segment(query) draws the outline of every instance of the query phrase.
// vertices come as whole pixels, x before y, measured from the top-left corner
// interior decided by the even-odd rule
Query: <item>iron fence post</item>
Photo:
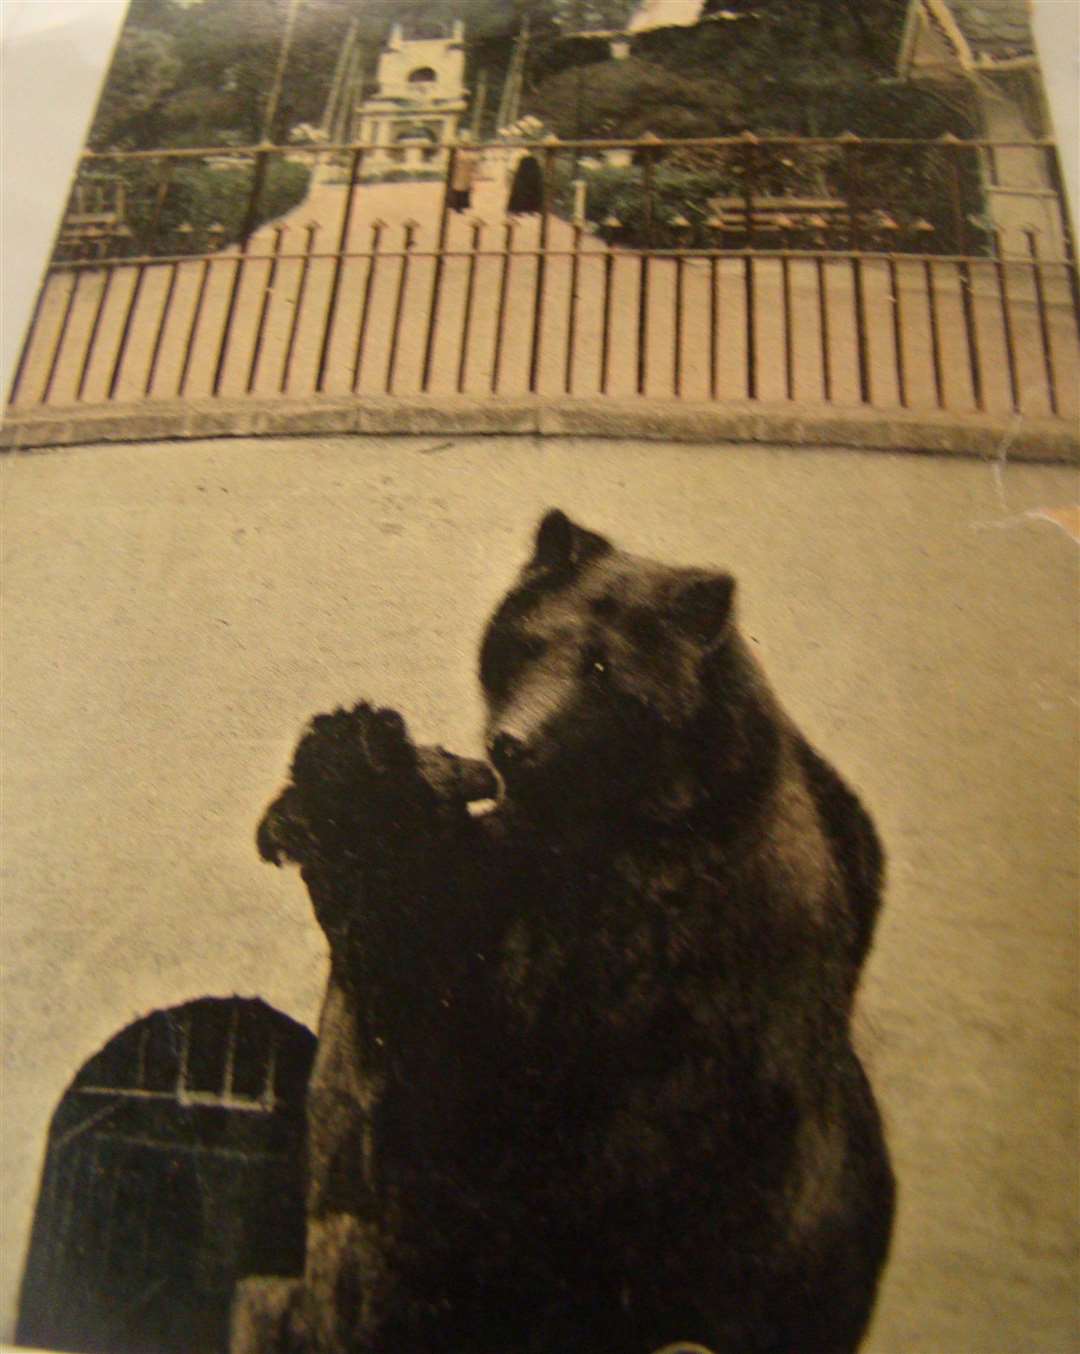
[[[249,394],[254,391],[263,342],[266,322],[274,290],[278,265],[278,261],[287,227],[279,224],[275,229],[271,258],[261,301],[246,388]]]
[[[40,404],[47,404],[59,364],[61,353],[83,275],[83,270],[77,269],[73,272],[71,289],[66,300],[59,331],[55,341],[45,383],[39,400]],[[12,402],[21,376],[26,356],[37,319],[44,290],[43,284],[34,318],[21,357],[13,388]]]
[[[365,278],[352,372],[351,389],[355,394],[358,390],[360,382],[372,296],[378,260],[381,235],[386,226],[384,221],[378,219],[372,223],[372,234],[367,272]]]
[[[136,265],[136,274],[122,325],[121,334],[107,391],[107,399],[113,399],[118,387],[122,368],[129,343],[135,315],[142,290],[147,266],[144,262]]]
[[[258,222],[262,196],[267,176],[270,150],[260,149],[256,154],[254,165],[252,187],[244,220],[241,228],[240,249],[233,274],[212,385],[212,393],[215,397],[220,393],[243,275],[251,237]]]
[[[492,394],[497,393],[501,368],[501,362],[513,240],[515,227],[513,221],[507,221],[504,228],[504,235],[497,306],[495,335],[493,349],[490,388]]]
[[[339,234],[323,335],[320,348],[315,387],[317,393],[324,392],[326,373],[338,303],[340,286],[349,239],[355,194],[364,153],[361,147],[356,147],[351,154],[348,180]]]
[[[412,250],[415,242],[415,233],[418,227],[418,222],[410,220],[404,223],[404,240],[397,289],[386,375],[385,392],[392,395],[395,376],[401,325],[404,309],[404,300],[408,283]]]
[[[76,392],[76,401],[82,401],[104,313],[114,276],[114,269],[110,266],[106,266],[101,291],[88,337]]]
[[[756,289],[752,251],[755,243],[755,195],[757,164],[757,138],[748,131],[743,138],[742,164],[743,168],[744,231],[744,257],[743,261],[746,340],[746,386],[748,399],[753,400],[757,398]]]
[[[470,247],[467,270],[465,303],[462,321],[461,344],[456,386],[458,393],[463,393],[466,381],[468,358],[468,349],[472,319],[477,258],[484,223],[478,220],[471,223]]]
[[[45,290],[49,280],[51,270],[47,270],[37,293],[31,317],[24,336],[14,374],[8,390],[7,404],[12,407],[17,400],[23,375],[28,361],[29,353],[43,305]],[[77,281],[78,275],[73,276],[73,288]]]
[[[1067,206],[1068,200],[1061,170],[1059,155],[1055,146],[1047,146],[1046,151],[1048,177],[1056,196],[1057,214],[1062,233],[1067,274],[1077,335],[1080,340],[1080,281],[1075,236],[1069,211]]]
[[[569,395],[572,390],[576,332],[581,240],[582,231],[580,223],[575,219],[573,226],[573,243],[571,259],[571,270],[566,352],[564,376],[564,392]]]
[[[950,194],[956,247],[961,258],[957,265],[974,403],[979,412],[984,408],[984,393],[974,303],[971,267],[969,262],[970,238],[963,202],[960,156],[965,153],[965,144],[949,132],[940,139],[945,144],[949,165]]]
[[[435,336],[444,266],[450,207],[449,200],[456,164],[457,148],[456,143],[448,148],[446,171],[444,177],[430,306],[426,333],[421,380],[421,391],[425,393],[429,390],[434,349]]]
[[[1042,272],[1043,265],[1039,256],[1036,230],[1026,230],[1026,235],[1035,291],[1041,344],[1050,410],[1056,416],[1059,411],[1056,386],[1056,374],[1049,328]]]
[[[1007,277],[1001,230],[997,228],[993,234],[995,261],[995,267],[1003,332],[1005,343],[1008,375],[1012,411],[1017,412],[1020,408],[1020,398],[1010,300],[1008,294]]]
[[[604,239],[603,290],[599,384],[599,394],[606,394],[609,375],[612,290],[614,258],[610,240]]]
[[[305,227],[306,237],[292,319],[283,363],[280,390],[283,394],[287,392],[295,346],[303,309],[315,237],[320,228],[319,222],[311,221]]]
[[[861,214],[861,141],[854,133],[845,133],[840,139],[844,143],[845,189],[848,213],[848,245],[851,252],[851,260],[860,400],[864,403],[871,403],[870,373],[864,283],[860,253],[863,242]]]
[[[535,282],[529,373],[529,392],[534,395],[538,390],[543,334],[544,296],[551,202],[552,171],[555,163],[556,147],[553,143],[545,146],[544,157],[541,213]]]
[[[655,153],[651,146],[643,150],[643,181],[645,204],[644,237],[639,268],[639,286],[637,328],[637,357],[636,388],[638,395],[644,395],[647,384],[648,326],[651,252],[654,246]],[[641,139],[650,143],[659,140],[651,133],[646,133]]]
[[[151,396],[160,354],[176,288],[180,264],[175,260],[169,264],[169,278],[156,330],[144,385],[144,393],[147,397]]]

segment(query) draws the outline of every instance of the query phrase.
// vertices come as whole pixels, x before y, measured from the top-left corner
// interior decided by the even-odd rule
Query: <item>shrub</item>
[[[829,198],[855,204],[860,221],[859,248],[959,252],[963,243],[970,252],[982,252],[990,241],[969,224],[977,220],[980,198],[974,160],[967,156],[960,162],[957,183],[963,212],[969,223],[966,242],[959,237],[952,214],[953,165],[948,152],[932,147],[920,153],[898,148],[807,147],[795,154],[787,148],[758,145],[753,149],[753,191],[755,198]],[[742,148],[664,150],[654,167],[651,224],[646,199],[644,170],[640,163],[628,168],[579,166],[578,174],[587,184],[586,215],[600,236],[610,242],[634,247],[675,248],[711,248],[732,243],[708,223],[714,215],[713,201],[718,198],[744,198],[747,164]],[[786,248],[849,247],[847,213],[839,213],[831,231],[823,234],[806,223],[784,232],[782,242]],[[561,157],[552,181],[552,202],[556,212],[569,217],[573,203],[573,178],[567,157]],[[931,231],[911,229],[917,221],[929,223]],[[884,230],[880,222],[895,221],[898,230]]]
[[[138,252],[161,254],[205,252],[211,243],[210,226],[219,225],[224,229],[213,241],[226,244],[238,241],[247,215],[253,181],[253,161],[238,159],[235,167],[198,161],[180,161],[174,166],[154,229],[154,220],[162,180],[160,163],[152,161],[121,162],[116,175],[125,183],[128,198],[127,219],[134,236],[133,248]],[[254,222],[256,228],[285,214],[306,198],[312,172],[308,165],[275,157],[270,161]]]

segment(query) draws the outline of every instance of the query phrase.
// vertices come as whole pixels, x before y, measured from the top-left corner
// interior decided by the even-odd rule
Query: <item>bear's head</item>
[[[749,708],[767,700],[767,688],[734,628],[734,579],[727,573],[661,565],[621,551],[603,538],[553,510],[540,523],[533,556],[491,620],[481,646],[480,675],[488,706],[487,747],[510,801],[526,806],[533,817],[596,820],[627,812],[659,820],[674,820],[731,785],[748,759]]]

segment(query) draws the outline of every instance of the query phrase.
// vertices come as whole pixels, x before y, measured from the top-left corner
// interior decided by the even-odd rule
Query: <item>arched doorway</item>
[[[298,1274],[304,1255],[303,1143],[305,1090],[316,1044],[311,1032],[257,999],[207,997],[152,1014],[126,1027],[83,1065],[53,1115],[22,1289],[16,1339],[21,1344],[105,1354],[214,1354],[227,1350],[229,1313],[235,1281],[247,1274]]]

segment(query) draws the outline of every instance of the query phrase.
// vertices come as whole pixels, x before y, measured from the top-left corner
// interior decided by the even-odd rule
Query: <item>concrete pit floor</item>
[[[310,713],[366,695],[402,708],[417,738],[477,750],[481,713],[474,668],[480,626],[527,553],[540,511],[554,504],[637,552],[674,562],[723,565],[739,576],[743,624],[794,719],[860,792],[876,818],[891,858],[887,902],[862,991],[859,1041],[884,1110],[900,1186],[900,1215],[869,1354],[1060,1354],[1078,1347],[1077,1300],[1077,543],[1046,511],[1076,502],[1076,473],[1068,468],[872,453],[599,441],[402,437],[233,441],[92,447],[8,457],[3,463],[4,631],[3,1257],[0,1337],[9,1337],[49,1116],[80,1064],[135,1016],[203,994],[252,993],[312,1025],[325,976],[325,951],[298,877],[260,865],[251,838],[260,810],[281,781],[295,736]]]

